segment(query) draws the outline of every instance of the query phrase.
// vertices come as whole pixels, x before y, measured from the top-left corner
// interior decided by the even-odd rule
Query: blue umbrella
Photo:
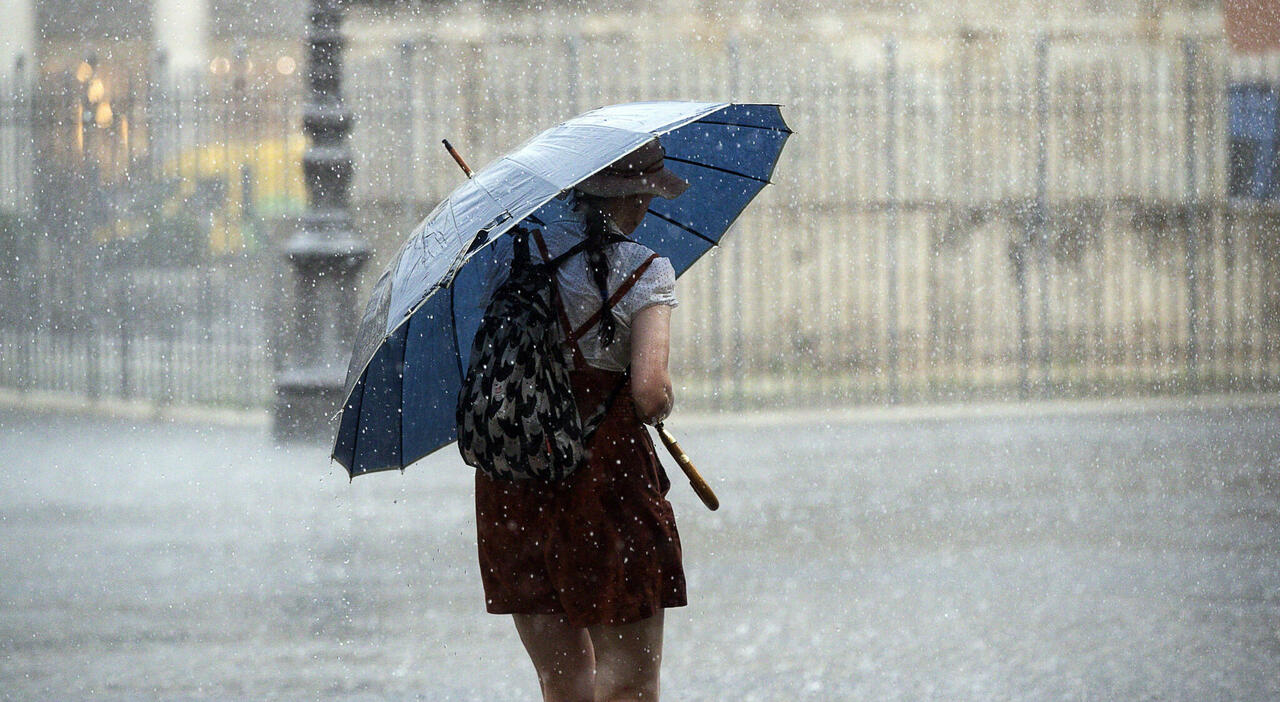
[[[359,327],[346,379],[345,401],[332,456],[353,475],[403,467],[456,440],[455,404],[468,364],[472,341],[491,292],[495,269],[509,266],[511,244],[503,234],[525,219],[552,221],[566,202],[558,196],[656,136],[662,139],[668,167],[692,185],[676,200],[655,199],[644,221],[631,237],[671,260],[678,275],[714,246],[770,178],[789,133],[777,105],[675,102],[617,104],[591,111],[545,131],[478,172],[446,198],[419,224],[377,281]]]

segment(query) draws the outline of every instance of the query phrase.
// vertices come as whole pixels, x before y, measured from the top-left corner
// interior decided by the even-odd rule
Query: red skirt
[[[671,486],[645,427],[636,417],[628,383],[619,391],[603,422],[590,441],[588,465],[559,483],[496,480],[476,471],[476,506],[480,570],[489,613],[498,614],[564,614],[573,627],[628,624],[648,618],[663,608],[683,606],[687,603],[680,544],[672,508],[665,496]],[[581,415],[586,416],[616,388],[622,374],[588,368],[571,372],[572,380]]]

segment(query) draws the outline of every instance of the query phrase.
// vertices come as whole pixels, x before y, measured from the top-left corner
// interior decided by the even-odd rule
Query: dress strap
[[[556,285],[555,296],[561,324],[566,336],[566,340],[571,348],[576,368],[585,367],[586,363],[578,342],[583,335],[601,320],[602,315],[610,311],[635,285],[656,259],[660,257],[657,253],[653,253],[628,276],[598,310],[593,313],[586,321],[574,331]],[[534,238],[544,260],[551,260],[548,249],[540,231],[534,230]]]
[[[599,322],[603,314],[609,311],[630,291],[659,255],[655,252],[641,264],[627,277],[613,294],[598,310],[573,332],[573,340],[581,338],[586,331]]]

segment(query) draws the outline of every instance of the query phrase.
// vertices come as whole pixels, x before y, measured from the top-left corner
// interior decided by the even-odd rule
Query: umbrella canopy
[[[768,183],[790,131],[776,105],[673,102],[619,104],[594,110],[547,130],[482,169],[447,197],[419,224],[377,281],[360,324],[346,379],[346,397],[332,456],[353,475],[402,467],[456,440],[455,403],[467,368],[472,341],[489,298],[495,268],[508,266],[512,248],[504,233],[525,219],[551,221],[565,204],[560,194],[658,136],[666,150],[666,166],[691,183],[687,191],[676,200],[655,199],[633,239],[670,259],[678,275],[715,245],[752,199]]]

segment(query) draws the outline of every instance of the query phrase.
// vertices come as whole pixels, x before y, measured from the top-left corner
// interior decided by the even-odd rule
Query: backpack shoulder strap
[[[618,288],[599,309],[572,333],[572,339],[582,338],[583,334],[600,321],[603,314],[609,311],[630,291],[659,255],[655,252],[642,263],[622,282]]]
[[[543,260],[548,265],[554,270],[574,255],[584,251],[586,247],[586,241],[580,241],[556,257],[552,258],[540,230],[534,229],[533,235]]]
[[[555,284],[554,272],[552,278],[552,288],[555,307],[558,311],[559,320],[567,342],[571,349],[575,368],[582,368],[586,366],[585,358],[581,351],[573,332],[572,326],[559,293],[558,285]],[[534,238],[544,260],[551,263],[554,271],[559,265],[570,256],[581,251],[586,242],[581,242],[560,256],[551,259],[548,249],[540,231],[534,231]]]

